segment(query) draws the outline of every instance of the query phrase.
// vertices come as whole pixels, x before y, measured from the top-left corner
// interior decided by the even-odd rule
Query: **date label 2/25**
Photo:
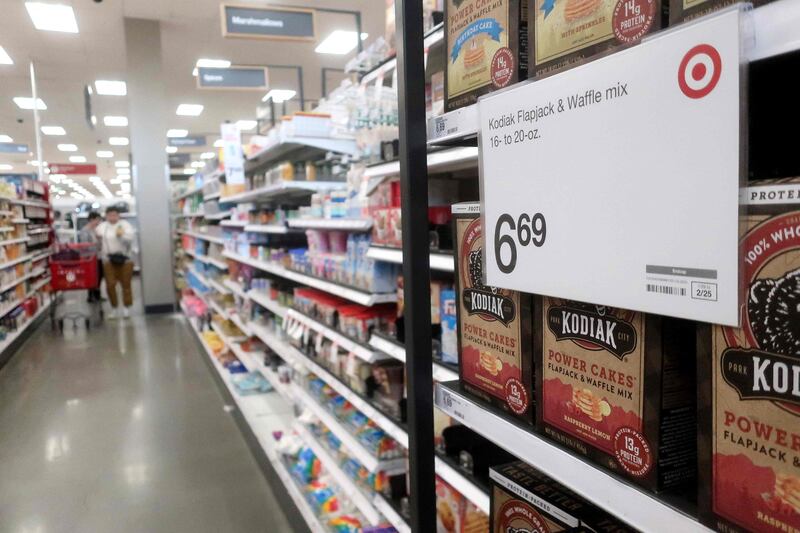
[[[718,285],[715,283],[700,282],[692,281],[691,286],[691,298],[700,300],[717,301],[718,297],[717,289]]]
[[[494,251],[496,263],[501,272],[508,274],[514,271],[517,263],[517,246],[526,247],[532,245],[538,248],[545,244],[547,233],[547,225],[545,216],[541,213],[528,214],[523,212],[516,219],[507,212],[499,216],[495,225],[494,240]]]

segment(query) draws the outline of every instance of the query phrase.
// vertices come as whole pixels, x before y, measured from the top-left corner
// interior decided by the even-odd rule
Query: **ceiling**
[[[323,55],[313,52],[317,43],[290,43],[277,41],[222,38],[220,23],[220,1],[211,0],[38,0],[72,5],[79,29],[79,34],[40,31],[35,29],[21,0],[0,0],[0,44],[14,61],[14,65],[0,65],[0,134],[10,135],[16,143],[27,143],[35,151],[33,112],[21,110],[13,103],[12,97],[31,95],[29,64],[34,62],[39,97],[45,101],[48,109],[41,112],[42,125],[63,126],[66,136],[42,136],[43,159],[50,163],[68,163],[70,155],[84,155],[89,163],[97,163],[99,174],[113,193],[119,189],[108,181],[116,176],[114,162],[129,159],[129,146],[109,146],[107,138],[114,136],[129,137],[128,127],[105,127],[101,121],[104,115],[128,116],[127,97],[94,95],[93,106],[99,123],[93,131],[85,120],[83,88],[97,79],[126,80],[124,17],[159,20],[161,25],[162,72],[167,73],[165,83],[167,102],[172,114],[167,127],[188,129],[190,134],[207,134],[210,144],[218,137],[219,125],[226,120],[253,119],[264,92],[199,90],[191,73],[198,58],[228,59],[235,65],[299,65],[303,67],[305,99],[315,100],[321,97],[321,67],[341,68],[354,53],[345,56]],[[367,44],[384,31],[385,3],[375,0],[282,0],[275,2],[237,0],[231,3],[261,5],[270,4],[358,11],[362,13],[362,31],[369,33]],[[355,30],[354,18],[350,15],[319,12],[317,18],[318,41],[336,29]],[[270,87],[297,89],[297,75],[295,70],[271,69]],[[32,153],[26,156],[0,153],[0,164],[12,164],[14,173],[34,172],[36,168],[25,163],[35,158]],[[180,103],[202,104],[206,107],[199,117],[175,116],[174,111]],[[96,195],[101,196],[87,176],[72,176],[74,180]],[[78,152],[67,153],[57,150],[58,143],[77,144]],[[96,150],[114,151],[113,159],[97,159]],[[210,147],[180,150],[196,156]],[[337,84],[340,77],[328,73],[328,87]]]

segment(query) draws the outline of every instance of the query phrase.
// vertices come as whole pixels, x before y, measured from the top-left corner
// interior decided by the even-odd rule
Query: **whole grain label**
[[[447,69],[447,97],[451,99],[473,90],[493,83],[493,79],[507,82],[506,75],[514,71],[516,59],[509,49],[508,12],[508,0],[447,0],[447,60],[450,64]]]
[[[744,274],[747,290],[742,309],[741,328],[714,327],[712,341],[714,360],[713,388],[715,392],[713,458],[713,508],[715,513],[731,522],[749,530],[771,532],[800,532],[800,209],[775,216],[751,215],[745,218],[746,235],[743,240]]]
[[[493,491],[492,506],[492,514],[493,518],[492,533],[556,533],[565,531],[565,528],[542,514],[538,510],[528,503],[509,494],[495,487]]]
[[[484,285],[482,281],[483,249],[483,238],[480,218],[458,218],[456,222],[460,292],[459,299],[462,378],[468,383],[505,402],[514,413],[523,414],[530,405],[529,392],[523,384],[522,366],[521,321],[519,316],[520,296],[517,292]]]
[[[644,377],[644,342],[645,329],[644,316],[640,313],[558,299],[544,298],[543,317],[543,421],[613,456],[628,473],[637,476],[645,475],[652,465],[652,453],[643,434],[643,404],[642,385]]]

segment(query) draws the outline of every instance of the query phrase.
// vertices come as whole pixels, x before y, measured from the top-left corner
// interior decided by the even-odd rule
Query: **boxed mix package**
[[[534,77],[582,62],[594,55],[609,51],[612,47],[634,43],[649,33],[662,27],[665,22],[662,3],[666,9],[668,0],[535,0],[535,7],[531,13],[531,57],[528,77]]]
[[[555,533],[581,531],[592,531],[608,533],[630,532],[634,530],[617,520],[606,512],[581,498],[568,489],[524,462],[518,461],[512,463],[490,468],[490,476],[492,484],[491,499],[490,533],[533,532],[537,533],[542,532]]]
[[[436,480],[437,510],[437,533],[485,533],[488,528],[488,517],[469,500],[443,480],[437,476]]]
[[[543,297],[541,306],[536,306],[536,335],[537,419],[543,432],[549,437],[598,463],[651,490],[661,490],[693,482],[696,474],[696,417],[695,326],[691,322],[607,307]]]
[[[702,426],[711,430],[701,441],[701,493],[712,500],[701,502],[700,509],[714,511],[703,518],[712,526],[722,531],[800,532],[800,178],[751,185],[742,192],[749,213],[743,217],[741,245],[745,290],[743,297],[740,328],[709,326],[700,331],[698,351]]]
[[[459,374],[461,383],[466,391],[532,424],[534,411],[531,326],[532,322],[532,296],[518,292],[485,285],[483,279],[483,237],[479,203],[461,203],[452,206],[455,238],[456,290],[458,329]]]
[[[669,9],[669,21],[670,25],[700,17],[719,9],[735,4],[741,0],[669,0],[670,4]],[[768,3],[772,0],[752,0],[750,3],[755,7]]]
[[[527,77],[528,67],[528,8],[531,0],[512,0],[489,2],[482,0],[446,0],[444,29],[446,42],[445,95],[445,111],[449,111],[475,103],[478,97],[493,90],[505,87]]]

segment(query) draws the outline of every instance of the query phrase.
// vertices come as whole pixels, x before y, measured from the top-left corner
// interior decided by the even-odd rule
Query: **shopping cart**
[[[55,328],[57,322],[59,330],[63,332],[64,320],[72,320],[73,329],[77,329],[77,322],[83,319],[87,330],[90,329],[93,305],[89,305],[89,311],[85,312],[86,307],[80,299],[66,299],[62,293],[73,291],[83,291],[96,288],[99,280],[98,272],[97,251],[96,245],[92,243],[70,243],[59,245],[58,250],[50,257],[51,286],[53,302],[50,313],[51,325]],[[57,310],[59,303],[67,307],[67,312],[57,318]],[[102,306],[98,301],[96,305],[100,323],[103,319],[103,313]],[[69,309],[74,306],[74,310]]]

